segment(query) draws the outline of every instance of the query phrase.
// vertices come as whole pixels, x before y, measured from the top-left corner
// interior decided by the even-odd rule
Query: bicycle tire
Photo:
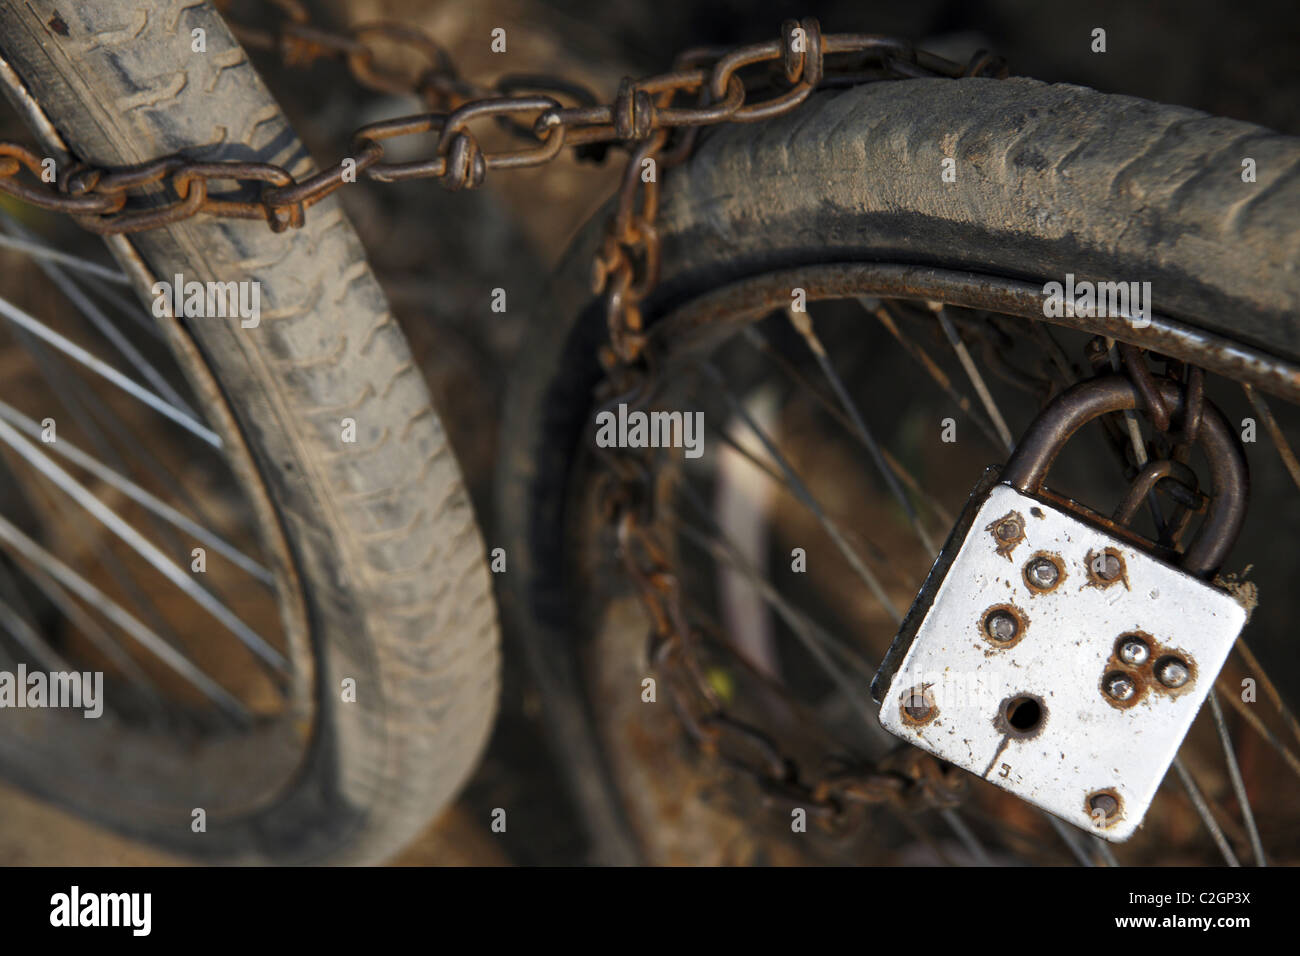
[[[263,314],[258,328],[240,329],[238,320],[187,320],[185,330],[229,406],[274,502],[299,580],[310,630],[315,716],[307,751],[281,787],[253,805],[208,818],[205,834],[190,830],[190,805],[123,779],[133,741],[108,739],[113,768],[65,767],[56,773],[49,762],[68,758],[57,750],[24,758],[7,751],[18,779],[60,804],[166,848],[209,859],[239,863],[377,862],[399,851],[457,794],[484,748],[495,713],[499,665],[496,617],[482,545],[463,480],[421,375],[341,206],[332,198],[308,210],[305,227],[276,235],[263,223],[198,217],[131,237],[131,245],[153,274],[250,279],[261,283]],[[236,158],[282,164],[300,178],[312,171],[311,160],[237,41],[211,6],[191,0],[153,0],[75,5],[1,0],[0,51],[76,156],[96,165],[123,166],[179,151],[214,160]],[[357,443],[340,445],[340,421],[357,421]],[[181,774],[194,754],[179,752],[137,758],[173,760]],[[356,702],[343,702],[339,684],[347,676],[356,680]],[[206,51],[194,52],[192,30],[205,30]]]

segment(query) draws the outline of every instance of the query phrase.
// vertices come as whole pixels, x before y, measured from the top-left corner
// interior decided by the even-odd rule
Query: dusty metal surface
[[[971,527],[983,528],[1011,511],[1027,515],[1022,556],[1001,555],[989,534],[968,534],[938,588],[884,697],[879,719],[890,732],[1068,821],[1117,842],[1130,837],[1140,822],[1246,619],[1245,611],[1231,596],[1043,502],[1000,483],[978,506]],[[1039,552],[1059,555],[1067,575],[1054,590],[1044,592],[1028,586],[1024,566]],[[1126,567],[1128,587],[1097,588],[1089,583],[1089,555],[1117,552]],[[1021,616],[1021,633],[1000,645],[986,633],[985,622],[993,604],[1015,607]],[[920,688],[937,712],[924,722],[904,711]],[[1119,648],[1137,634],[1149,638],[1146,656]],[[1177,671],[1160,679],[1174,656],[1185,662],[1189,676],[1179,685]]]

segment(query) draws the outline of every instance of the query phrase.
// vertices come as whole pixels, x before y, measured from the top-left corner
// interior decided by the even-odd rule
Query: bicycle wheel
[[[968,800],[973,825],[945,788],[960,781],[909,776],[907,751],[891,754],[867,705],[870,676],[983,465],[999,460],[1044,402],[1086,371],[1082,350],[1092,334],[1113,338],[1215,373],[1210,391],[1238,422],[1240,408],[1272,427],[1260,389],[1296,401],[1300,290],[1294,272],[1300,140],[1190,110],[1023,79],[916,79],[821,93],[785,119],[706,132],[690,162],[666,176],[659,220],[662,275],[643,311],[650,336],[648,380],[632,379],[660,408],[703,409],[715,452],[694,463],[675,450],[647,452],[615,476],[642,469],[641,505],[654,515],[685,607],[703,648],[704,694],[725,702],[814,760],[830,755],[900,766],[895,778],[929,791],[932,818],[893,813],[887,800],[863,840],[823,847],[832,859],[889,862],[1016,855],[1051,861],[1248,860],[1272,838],[1271,859],[1294,859],[1294,802],[1272,794],[1267,774],[1298,772],[1285,693],[1267,694],[1279,732],[1223,691],[1187,740],[1178,772],[1167,781],[1138,838],[1116,852],[981,785]],[[694,795],[717,787],[682,760],[684,735],[663,707],[643,702],[646,618],[617,552],[627,546],[608,525],[609,449],[595,448],[595,412],[634,398],[597,360],[606,319],[585,278],[602,229],[599,221],[576,241],[524,346],[508,421],[497,498],[517,560],[502,606],[585,692],[587,778],[598,763],[605,782],[580,791],[613,828],[623,815],[642,853],[655,861],[778,859],[790,849],[790,817],[777,815],[767,845],[736,856],[733,842],[759,831]],[[1296,514],[1284,495],[1290,478],[1267,443],[1249,446],[1260,527],[1237,542],[1235,561],[1254,564],[1264,599],[1245,635],[1271,667],[1293,669],[1274,643],[1285,630],[1286,568],[1276,526]],[[1155,318],[1142,330],[1126,320],[1044,316],[1043,285],[1066,278],[1151,282]],[[791,764],[754,736],[743,774],[751,796],[790,802]],[[1104,454],[1062,462],[1084,501],[1108,494],[1088,468],[1116,463]],[[785,320],[795,289],[807,295],[811,335]],[[797,545],[823,568],[815,582],[788,570]],[[950,417],[974,437],[945,447],[939,423]],[[1258,678],[1265,673],[1243,641],[1240,665]],[[868,432],[887,433],[875,468]],[[1261,170],[1257,183],[1241,176],[1245,157]],[[811,808],[815,787],[793,788]],[[934,486],[911,479],[924,464]],[[922,403],[923,382],[939,405]]]
[[[197,218],[108,243],[147,308],[155,302],[154,280],[250,283],[260,288],[260,321],[212,317],[122,325],[132,303],[115,312],[84,288],[84,269],[63,271],[53,317],[40,320],[10,302],[15,349],[35,357],[46,390],[12,393],[4,430],[9,480],[36,504],[5,521],[6,574],[24,582],[6,596],[7,661],[72,664],[105,672],[106,712],[96,721],[50,709],[7,712],[0,763],[11,778],[64,807],[177,852],[228,862],[373,862],[394,854],[454,797],[484,746],[496,705],[498,652],[495,612],[472,507],[424,382],[340,206],[331,199],[311,209],[303,228],[274,235],[264,223]],[[312,170],[310,159],[240,47],[209,4],[172,0],[74,5],[0,2],[0,47],[9,95],[51,156],[71,155],[98,166],[126,166],[172,153],[282,164],[300,178]],[[46,246],[70,237],[60,224],[8,216],[10,238],[44,267],[63,268]],[[145,420],[119,402],[124,356],[155,398]],[[112,361],[69,360],[65,343],[98,334]],[[44,409],[61,430],[46,451],[20,434]],[[78,313],[99,318],[93,328],[68,325]],[[201,568],[194,544],[204,545],[212,567]]]

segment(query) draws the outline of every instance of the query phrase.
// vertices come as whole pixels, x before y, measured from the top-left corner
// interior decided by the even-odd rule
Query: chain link
[[[380,183],[432,177],[450,189],[477,188],[490,170],[540,166],[553,160],[565,146],[585,149],[583,155],[596,159],[611,145],[632,144],[634,159],[655,158],[670,133],[726,122],[750,122],[783,114],[797,107],[825,77],[827,55],[852,55],[857,61],[840,79],[850,79],[867,64],[897,76],[1003,73],[1000,62],[981,54],[966,69],[917,51],[901,41],[871,35],[821,35],[815,20],[786,23],[781,39],[725,52],[698,50],[682,55],[672,71],[638,81],[624,80],[613,103],[602,104],[582,85],[546,76],[505,76],[490,88],[461,79],[448,52],[419,28],[392,22],[371,22],[335,33],[313,25],[299,0],[272,0],[278,19],[269,28],[231,24],[236,36],[248,47],[277,53],[289,66],[307,66],[322,58],[343,62],[360,85],[378,92],[414,94],[432,111],[364,126],[353,135],[350,155],[299,182],[284,166],[237,161],[199,162],[178,154],[123,170],[80,166],[44,182],[39,158],[18,144],[0,143],[0,190],[32,205],[73,215],[86,229],[101,234],[131,233],[171,224],[199,214],[264,221],[275,231],[302,226],[307,209],[342,187],[351,171]],[[628,275],[653,261],[656,243],[645,211],[635,215],[625,202],[607,254],[604,275],[611,299],[627,303],[629,320],[648,283],[635,281]],[[789,87],[768,100],[751,102],[739,71],[763,64],[779,64]],[[386,139],[437,132],[434,154],[425,159],[398,163],[383,161]],[[484,150],[471,124],[488,119],[527,143],[515,148]],[[256,188],[256,199],[208,189],[213,180]],[[405,73],[392,66],[402,51],[419,58],[421,66]],[[387,61],[378,52],[384,45],[395,52]],[[227,10],[230,0],[217,0],[218,9]]]
[[[700,653],[700,636],[684,608],[680,586],[663,547],[651,526],[641,518],[645,502],[607,498],[616,513],[619,556],[652,623],[650,659],[684,728],[702,752],[757,783],[766,800],[786,808],[801,808],[829,829],[843,833],[861,820],[860,808],[884,803],[914,810],[957,806],[966,792],[966,779],[947,765],[913,747],[903,745],[877,766],[841,760],[818,777],[808,778],[794,759],[785,756],[770,736],[757,727],[728,713]],[[622,482],[614,487],[624,494],[630,486]]]

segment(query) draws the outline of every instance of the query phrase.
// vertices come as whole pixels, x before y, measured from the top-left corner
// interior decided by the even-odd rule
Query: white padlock
[[[1197,434],[1210,466],[1214,496],[1196,539],[1174,564],[1151,555],[1150,546],[1126,529],[1045,490],[1041,484],[1057,452],[1080,426],[1104,413],[1138,407],[1139,393],[1128,380],[1116,377],[1086,381],[1063,394],[1036,420],[997,479],[982,481],[932,569],[872,685],[883,727],[901,738],[1107,840],[1125,841],[1139,825],[1246,620],[1246,611],[1231,595],[1209,583],[1236,537],[1245,513],[1248,480],[1244,454],[1220,412],[1205,401]],[[1164,382],[1161,393],[1171,409],[1181,401],[1181,388]]]

